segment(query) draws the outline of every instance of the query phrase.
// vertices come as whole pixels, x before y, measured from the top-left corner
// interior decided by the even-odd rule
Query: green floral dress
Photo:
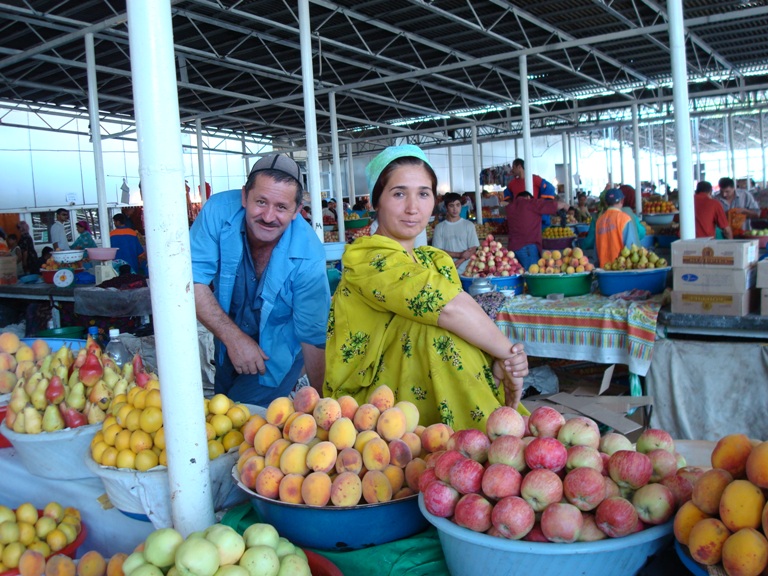
[[[437,325],[440,312],[446,304],[463,290],[451,257],[441,250],[426,246],[414,249],[415,260],[394,240],[378,235],[359,238],[347,247],[342,260],[344,271],[332,301],[327,335],[324,395],[335,397],[351,395],[360,403],[366,402],[369,392],[384,383],[394,390],[397,401],[409,400],[419,408],[422,426],[442,421],[454,429],[475,428],[484,430],[487,416],[504,401],[504,388],[494,382],[491,369],[491,358],[483,351]]]

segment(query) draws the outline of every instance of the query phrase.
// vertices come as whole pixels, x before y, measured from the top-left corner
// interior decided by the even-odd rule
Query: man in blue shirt
[[[283,154],[273,154],[260,159],[253,167],[243,188],[212,195],[196,219],[191,229],[192,263],[197,317],[215,336],[216,368],[214,390],[235,400],[265,406],[276,397],[289,395],[304,367],[311,385],[321,391],[325,368],[324,347],[330,297],[323,246],[307,222],[299,217],[303,190],[298,165]]]

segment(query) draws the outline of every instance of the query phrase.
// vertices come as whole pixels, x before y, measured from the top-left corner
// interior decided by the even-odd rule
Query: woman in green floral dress
[[[412,401],[419,409],[423,426],[442,421],[457,430],[470,427],[484,429],[487,416],[502,403],[514,407],[524,414],[529,413],[519,404],[523,378],[528,372],[527,357],[521,344],[512,345],[474,300],[462,290],[459,277],[451,257],[442,251],[428,246],[413,248],[414,239],[425,227],[434,207],[437,179],[424,153],[414,145],[388,147],[367,166],[366,173],[380,227],[374,236],[359,238],[346,249],[342,260],[344,271],[333,300],[328,329],[324,395],[336,397],[349,394],[362,404],[374,388],[385,383],[395,391],[396,399]]]

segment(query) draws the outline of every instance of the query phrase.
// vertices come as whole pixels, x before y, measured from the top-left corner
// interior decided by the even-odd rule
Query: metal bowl
[[[63,250],[61,251],[56,251],[52,252],[52,256],[55,262],[65,264],[77,262],[83,259],[86,250]]]

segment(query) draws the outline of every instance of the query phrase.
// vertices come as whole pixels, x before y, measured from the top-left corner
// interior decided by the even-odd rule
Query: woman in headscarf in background
[[[20,221],[17,226],[20,236],[18,245],[22,253],[22,265],[25,273],[39,273],[40,265],[32,236],[30,235],[28,222]]]
[[[97,245],[92,235],[88,222],[84,220],[81,220],[76,223],[76,229],[79,234],[75,240],[70,245],[70,249],[78,249],[95,248]]]

